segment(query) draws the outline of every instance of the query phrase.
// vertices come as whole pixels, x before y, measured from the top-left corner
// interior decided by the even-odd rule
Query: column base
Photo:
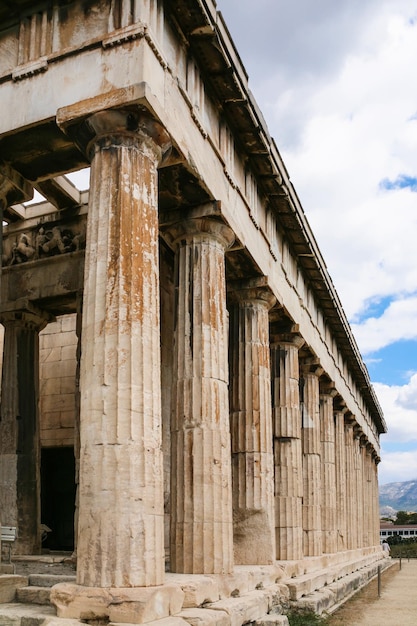
[[[116,588],[105,588],[87,587],[70,583],[60,583],[52,587],[50,601],[56,608],[58,617],[85,620],[107,620],[111,622],[137,624],[149,622],[174,615],[180,612],[184,599],[184,593],[179,585],[172,584],[150,587]]]
[[[122,588],[104,588],[88,587],[67,582],[56,584],[51,590],[50,603],[55,606],[59,618],[109,622],[111,624],[144,624],[164,618],[181,617],[184,611],[195,610],[204,611],[201,616],[208,616],[207,608],[216,608],[221,603],[230,603],[238,605],[234,610],[241,611],[240,605],[242,601],[248,611],[253,602],[259,603],[259,618],[266,612],[259,597],[286,594],[286,587],[282,583],[285,568],[276,562],[273,566],[237,566],[232,574],[213,575],[201,575],[166,573],[167,582],[162,586]]]

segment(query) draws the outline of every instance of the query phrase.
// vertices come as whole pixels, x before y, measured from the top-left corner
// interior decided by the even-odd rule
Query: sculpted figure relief
[[[45,257],[76,251],[82,248],[85,241],[85,234],[82,232],[73,233],[70,229],[62,229],[57,226],[52,226],[49,230],[42,226],[36,231],[28,232],[19,234],[16,239],[11,245],[7,246],[7,239],[2,258],[2,266],[10,266]]]

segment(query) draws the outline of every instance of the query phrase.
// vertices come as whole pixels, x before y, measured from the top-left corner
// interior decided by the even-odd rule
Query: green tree
[[[398,511],[397,514],[394,524],[399,525],[405,525],[409,523],[409,519],[410,515],[405,511]]]

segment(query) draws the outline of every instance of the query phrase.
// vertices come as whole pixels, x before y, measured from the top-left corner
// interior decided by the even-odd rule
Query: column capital
[[[299,332],[298,325],[294,324],[289,331],[281,332],[276,332],[275,333],[273,329],[270,336],[270,343],[271,347],[276,347],[282,345],[288,344],[293,346],[299,350],[305,344],[305,340]]]
[[[161,123],[147,113],[139,110],[136,106],[128,109],[108,109],[94,113],[85,120],[85,128],[89,136],[87,140],[86,151],[88,157],[91,161],[97,148],[108,148],[119,145],[136,145],[140,142],[145,143],[151,143],[151,147],[156,153],[160,164],[171,150],[171,138]]]
[[[356,423],[353,425],[354,437],[355,439],[360,441],[361,439],[364,435],[363,431],[360,425]]]
[[[238,280],[229,282],[227,286],[227,293],[229,301],[235,304],[252,302],[257,301],[261,303],[269,309],[270,309],[275,305],[277,300],[267,283],[267,277],[261,277],[258,279]]]
[[[221,221],[215,218],[209,217],[199,217],[197,218],[187,218],[173,224],[164,230],[164,232],[170,244],[175,248],[183,241],[188,242],[193,239],[198,238],[210,237],[218,240],[223,246],[225,250],[231,246],[236,238],[231,228]]]
[[[40,331],[50,322],[55,320],[54,316],[53,316],[46,311],[41,310],[26,299],[22,299],[12,303],[7,303],[0,305],[0,322],[5,325],[9,323],[17,324],[27,328],[29,328]]]
[[[320,396],[329,396],[333,399],[337,396],[338,392],[333,381],[320,381]]]
[[[315,358],[308,358],[300,361],[300,371],[304,377],[310,374],[320,378],[324,371],[324,369],[321,365],[319,359]]]
[[[355,417],[353,413],[348,409],[345,411],[344,412],[344,421],[346,425],[353,428],[353,426],[355,422]]]

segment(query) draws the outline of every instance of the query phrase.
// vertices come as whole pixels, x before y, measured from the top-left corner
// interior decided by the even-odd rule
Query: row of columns
[[[176,299],[171,430],[171,518],[170,547],[171,571],[187,573],[228,573],[238,564],[266,564],[278,559],[296,559],[369,545],[368,529],[373,529],[370,543],[377,543],[376,464],[360,432],[333,406],[334,389],[320,394],[321,365],[313,360],[299,362],[299,350],[305,341],[296,333],[269,335],[269,311],[276,301],[266,286],[244,281],[228,285],[229,314],[226,305],[225,252],[235,239],[231,230],[215,218],[202,217],[173,223],[166,232],[176,256]],[[95,114],[87,122],[93,138],[87,149],[91,160],[91,175],[84,290],[80,384],[80,438],[77,584],[90,587],[121,587],[159,585],[164,582],[164,512],[161,408],[158,239],[158,169],[170,142],[161,125],[137,112],[117,110]],[[26,447],[20,448],[18,420],[37,424],[34,388],[26,415],[6,393],[11,380],[24,381],[24,373],[7,366],[3,368],[0,458],[19,484]],[[11,340],[21,327],[2,313],[5,330],[5,358],[36,363],[35,347],[18,348]],[[26,463],[28,475],[36,476],[40,461],[34,452]],[[30,328],[31,345],[35,345],[41,323]],[[15,494],[19,506],[28,506],[29,488],[25,497]],[[373,498],[373,507],[363,506],[365,497]],[[36,551],[36,545],[24,545],[24,552]],[[33,443],[39,435],[27,429]],[[16,432],[3,436],[12,425]],[[18,512],[15,519],[22,536]]]

